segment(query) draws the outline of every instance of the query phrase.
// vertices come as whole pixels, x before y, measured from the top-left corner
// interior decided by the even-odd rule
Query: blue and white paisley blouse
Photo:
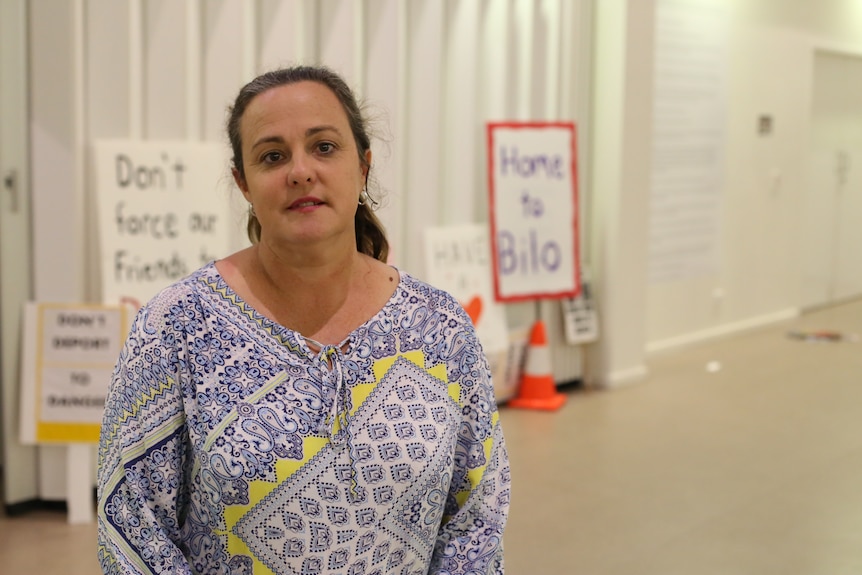
[[[509,467],[487,365],[471,323],[455,298],[401,272],[399,286],[384,308],[350,335],[343,346],[325,346],[315,353],[300,335],[261,316],[231,291],[212,263],[163,291],[138,313],[118,362],[108,396],[99,450],[98,507],[99,560],[105,573],[353,575],[503,574],[502,537],[508,511],[510,487]]]

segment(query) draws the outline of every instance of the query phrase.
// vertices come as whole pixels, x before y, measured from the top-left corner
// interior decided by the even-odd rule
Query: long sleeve
[[[99,450],[98,495],[98,557],[104,573],[133,574],[165,573],[182,574],[193,573],[178,545],[183,509],[188,498],[186,486],[189,451],[181,390],[183,363],[177,350],[165,345],[165,339],[171,340],[166,326],[151,326],[146,307],[137,316],[113,374],[103,420]]]
[[[510,476],[509,463],[494,397],[489,367],[478,343],[474,340],[474,349],[466,355],[476,360],[470,368],[465,368],[463,361],[460,369],[479,375],[474,382],[461,390],[462,418],[454,458],[454,470],[442,525],[438,536],[429,571],[433,575],[500,575],[504,574],[503,553],[503,532],[508,514],[510,491]]]

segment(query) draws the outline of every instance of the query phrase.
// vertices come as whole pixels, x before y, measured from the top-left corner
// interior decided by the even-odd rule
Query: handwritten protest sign
[[[450,293],[459,300],[475,325],[478,336],[486,352],[495,352],[507,349],[509,343],[503,306],[493,300],[492,283],[491,252],[488,240],[488,226],[481,224],[467,224],[458,226],[425,228],[425,237],[427,278],[430,283]]]
[[[110,377],[128,329],[126,310],[119,306],[102,306],[69,304],[29,303],[25,309],[23,384],[21,394],[21,443],[48,443],[97,442]]]
[[[464,224],[455,226],[425,228],[425,246],[426,278],[429,283],[450,293],[461,303],[473,323],[491,369],[496,401],[506,401],[514,395],[518,376],[517,371],[522,338],[518,332],[514,346],[507,326],[504,306],[496,301],[493,296],[491,254],[487,224]]]
[[[114,303],[131,300],[139,305],[145,303],[162,288],[187,275],[210,260],[225,256],[230,251],[229,196],[218,186],[225,167],[224,154],[220,145],[207,143],[123,141],[97,141],[94,146],[94,164],[99,230],[100,270],[103,303]]]
[[[489,182],[495,294],[498,301],[518,301],[543,298],[573,297],[579,290],[577,186],[575,127],[572,123],[490,123],[488,127]]]

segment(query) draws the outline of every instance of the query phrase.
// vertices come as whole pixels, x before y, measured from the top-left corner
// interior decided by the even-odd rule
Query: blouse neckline
[[[242,315],[257,323],[274,337],[282,343],[289,343],[288,348],[294,350],[297,346],[306,357],[312,360],[319,358],[330,350],[338,350],[346,355],[352,352],[360,338],[376,320],[384,318],[392,308],[397,307],[396,300],[404,281],[404,272],[392,266],[398,275],[399,280],[395,290],[383,306],[379,310],[349,333],[344,340],[337,344],[323,344],[305,336],[298,332],[281,324],[261,313],[253,306],[245,300],[229,285],[216,266],[216,260],[211,260],[204,269],[205,275],[214,279],[218,289],[229,303],[230,307]],[[319,347],[318,352],[311,349],[309,342]]]

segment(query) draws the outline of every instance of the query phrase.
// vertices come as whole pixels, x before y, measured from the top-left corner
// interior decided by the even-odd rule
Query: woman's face
[[[251,203],[261,226],[261,243],[276,247],[288,247],[313,244],[342,246],[344,241],[355,247],[354,220],[359,196],[365,183],[367,168],[359,162],[359,156],[346,114],[334,93],[327,87],[316,82],[304,81],[271,89],[256,96],[249,104],[240,122],[244,179],[234,169],[234,177],[247,200]],[[370,150],[364,154],[369,166],[371,158]]]

